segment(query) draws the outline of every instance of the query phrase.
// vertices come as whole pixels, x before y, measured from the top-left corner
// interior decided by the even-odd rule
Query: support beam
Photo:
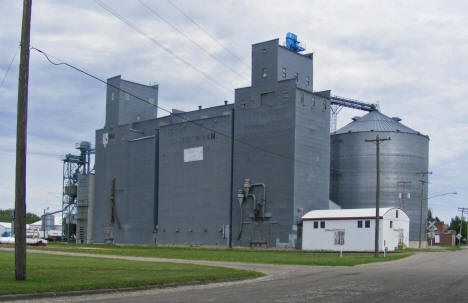
[[[330,96],[331,104],[334,105],[339,105],[345,107],[361,110],[368,111],[372,111],[377,110],[377,105],[363,102],[356,100],[353,99],[336,96]]]

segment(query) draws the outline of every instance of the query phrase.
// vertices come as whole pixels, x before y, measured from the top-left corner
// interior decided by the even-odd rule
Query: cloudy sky
[[[447,220],[457,214],[457,207],[468,207],[466,184],[468,149],[468,106],[466,102],[468,89],[468,1],[344,1],[315,0],[291,1],[199,1],[167,0],[116,1],[104,0],[99,1],[114,10],[141,32],[139,33],[109,13],[92,0],[74,1],[42,0],[33,2],[31,44],[56,58],[73,64],[103,79],[120,74],[125,79],[146,84],[159,83],[160,105],[169,109],[194,110],[199,105],[206,107],[220,104],[225,100],[233,101],[233,89],[249,85],[251,44],[276,38],[283,40],[287,31],[294,32],[314,55],[314,90],[331,89],[333,94],[380,104],[381,111],[389,116],[400,116],[404,124],[430,136],[430,196],[451,192],[459,194],[429,199],[429,205],[440,218]],[[56,211],[61,205],[62,167],[61,156],[74,152],[75,143],[84,140],[94,142],[94,130],[104,126],[105,108],[105,85],[63,66],[56,67],[48,63],[37,52],[32,52],[30,62],[27,185],[27,210],[40,214],[46,206]],[[14,207],[14,176],[17,87],[22,7],[20,0],[1,0],[0,5],[0,179],[0,209]],[[364,113],[344,109],[339,116],[338,128],[350,122],[350,117]],[[203,30],[178,11],[176,6],[201,26]],[[4,77],[13,58],[9,73]]]

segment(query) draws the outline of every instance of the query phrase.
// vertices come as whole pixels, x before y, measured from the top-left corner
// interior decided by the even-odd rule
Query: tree
[[[429,208],[428,211],[427,218],[429,222],[430,220],[430,222],[435,220],[436,222],[440,222],[440,219],[436,216],[434,219],[432,212],[431,208],[430,210]]]
[[[11,215],[11,211],[13,211],[13,209],[8,209],[4,210],[0,210],[0,222],[6,222],[8,223],[12,221]],[[28,212],[26,215],[26,224],[30,224],[38,221],[41,219],[40,217],[33,213]]]
[[[457,235],[460,231],[460,224],[462,223],[462,232],[461,232],[463,237],[462,239],[462,243],[466,243],[467,239],[467,222],[465,221],[461,221],[460,217],[456,216],[456,217],[451,219],[451,223],[450,224],[449,229],[452,230],[456,231]],[[457,238],[457,242],[458,244],[458,240]]]

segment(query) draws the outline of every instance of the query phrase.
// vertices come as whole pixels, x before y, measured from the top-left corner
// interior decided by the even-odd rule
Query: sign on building
[[[201,146],[197,147],[184,149],[184,162],[188,162],[199,161],[203,160],[203,146]]]

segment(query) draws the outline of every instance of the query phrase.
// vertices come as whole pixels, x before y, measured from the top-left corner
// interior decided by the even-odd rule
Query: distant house
[[[303,230],[302,249],[307,250],[316,250],[339,251],[341,248],[345,251],[374,251],[375,247],[375,208],[367,208],[363,209],[342,209],[320,210],[310,211],[302,217],[303,221]],[[386,247],[388,251],[392,251],[401,246],[409,246],[409,218],[405,212],[398,208],[380,208],[379,215],[379,250],[383,251]]]
[[[456,245],[456,231],[452,230],[449,230],[447,225],[442,221],[436,223],[436,231],[435,229],[432,239],[428,234],[427,242],[428,240],[428,245],[452,245],[452,246]]]

